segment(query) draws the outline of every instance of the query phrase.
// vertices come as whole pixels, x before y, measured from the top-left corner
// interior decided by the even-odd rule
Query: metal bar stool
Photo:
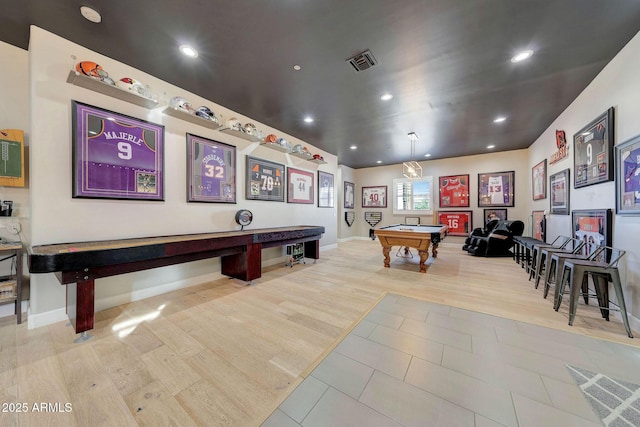
[[[604,246],[592,245],[585,247],[584,244],[581,250],[584,252],[575,254],[561,253],[557,252],[552,254],[548,262],[548,268],[545,269],[544,294],[543,295],[546,300],[551,286],[554,286],[554,308],[559,307],[558,302],[559,287],[558,283],[559,277],[562,273],[564,265],[565,259],[595,260],[599,256],[600,252],[604,250]],[[585,298],[585,303],[588,303],[588,297]],[[591,253],[587,253],[590,249]]]
[[[533,245],[530,268],[529,269],[529,280],[536,276],[537,267],[540,263],[541,259],[541,249],[547,247],[551,247],[556,248],[563,249],[571,242],[571,238],[564,236],[559,236],[550,244],[537,244]]]
[[[608,281],[611,281],[617,298],[617,304],[619,308],[626,331],[629,337],[634,338],[629,325],[621,282],[618,269],[618,262],[624,256],[625,251],[609,247],[604,247],[597,260],[585,260],[567,259],[564,263],[558,298],[557,311],[561,303],[564,288],[568,283],[570,290],[569,313],[569,325],[573,324],[578,304],[578,300],[582,286],[578,287],[579,282],[583,284],[588,281],[588,275],[592,276],[600,308],[604,318],[609,321]]]
[[[546,278],[546,273],[549,269],[549,264],[550,256],[555,253],[561,253],[574,255],[578,255],[582,249],[585,243],[582,239],[570,238],[568,244],[560,248],[552,247],[541,247],[539,250],[539,255],[535,273],[535,289],[538,288],[543,270]]]

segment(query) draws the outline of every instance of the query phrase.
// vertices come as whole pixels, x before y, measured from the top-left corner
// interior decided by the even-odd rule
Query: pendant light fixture
[[[422,168],[419,163],[415,159],[415,143],[418,138],[417,134],[414,131],[408,134],[411,145],[411,160],[407,162],[403,162],[403,174],[405,178],[412,179],[422,179]]]

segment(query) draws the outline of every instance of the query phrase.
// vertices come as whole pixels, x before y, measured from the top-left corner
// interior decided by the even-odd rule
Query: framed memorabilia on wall
[[[73,197],[146,200],[163,201],[164,197],[164,126],[85,104],[72,100],[73,150]]]
[[[608,181],[614,180],[613,161],[614,127],[614,108],[612,107],[606,111],[580,130],[574,136],[574,188],[579,188]]]
[[[314,173],[289,167],[287,169],[287,181],[288,185],[287,198],[287,203],[313,204],[314,200]]]
[[[507,209],[484,209],[484,225],[486,226],[488,222],[496,219],[499,220],[507,220]]]
[[[374,186],[370,187],[362,187],[362,207],[367,208],[371,207],[380,208],[380,207],[385,208],[387,207],[387,186]]]
[[[284,202],[284,187],[283,183],[284,177],[284,165],[249,156],[246,156],[246,174],[245,197],[249,200],[260,200]]]
[[[545,223],[546,219],[545,218],[544,211],[532,211],[532,237],[538,240],[542,241],[546,241],[545,236]]]
[[[547,170],[547,160],[545,159],[539,163],[532,168],[532,196],[533,200],[539,200],[547,198],[546,192]]]
[[[569,215],[570,199],[570,171],[568,168],[550,176],[550,213],[552,214]]]
[[[472,227],[472,210],[465,210],[463,211],[439,211],[437,215],[438,223],[441,224],[446,225],[448,228],[447,234],[453,236],[468,236],[473,228]]]
[[[640,215],[640,135],[616,146],[615,145],[616,159],[616,214],[621,215]]]
[[[515,171],[504,172],[482,173],[478,174],[478,207],[514,207],[514,195]]]
[[[583,253],[588,254],[592,253],[596,246],[611,246],[612,232],[612,209],[599,209],[597,210],[576,210],[572,211],[572,237],[582,240],[586,244],[583,248]]]
[[[334,178],[333,174],[321,171],[318,171],[318,207],[334,208]]]
[[[344,181],[344,209],[355,209],[355,184],[350,182]]]
[[[187,133],[187,167],[188,171],[187,188],[187,202],[203,202],[236,203],[236,148],[237,147]]]
[[[439,177],[439,194],[440,192],[439,204],[440,208],[461,207],[469,207],[469,174],[463,175],[443,176]]]

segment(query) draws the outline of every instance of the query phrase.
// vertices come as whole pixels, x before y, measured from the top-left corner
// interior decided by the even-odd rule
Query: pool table
[[[405,254],[409,252],[409,247],[417,249],[420,257],[420,273],[426,273],[428,267],[424,264],[429,255],[428,251],[431,244],[432,248],[432,254],[435,259],[437,256],[437,249],[439,242],[445,238],[448,228],[444,225],[416,225],[396,224],[374,230],[374,234],[378,237],[383,249],[384,261],[384,267],[390,268],[390,258],[389,254],[392,246],[398,246],[405,247]]]

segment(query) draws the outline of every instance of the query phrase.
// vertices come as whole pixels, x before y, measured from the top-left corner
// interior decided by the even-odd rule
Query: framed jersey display
[[[380,207],[387,208],[387,186],[375,186],[371,187],[362,187],[362,207],[365,208],[373,207],[380,208]]]
[[[350,182],[344,181],[344,209],[354,209],[355,205],[355,184]]]
[[[539,200],[544,199],[548,196],[546,195],[547,167],[547,160],[545,159],[532,168],[532,196],[533,200]]]
[[[72,100],[73,148],[73,197],[149,200],[164,200],[164,126],[156,124],[78,102]]]
[[[284,202],[284,187],[283,183],[284,177],[284,165],[257,158],[246,156],[246,186],[245,197],[249,200],[258,200],[277,201]]]
[[[482,173],[478,174],[478,207],[514,207],[514,195],[515,171],[504,172]]]
[[[605,112],[579,131],[574,136],[574,188],[579,188],[608,181],[614,180],[613,161],[614,127],[614,108],[612,107]]]
[[[288,167],[287,170],[287,180],[288,184],[287,201],[289,203],[314,204],[314,173]]]
[[[597,210],[576,210],[572,211],[572,221],[573,237],[584,241],[585,245],[583,248],[583,254],[591,254],[596,246],[611,246],[612,232],[612,213],[611,209],[599,209]]]
[[[439,203],[440,208],[461,207],[469,207],[469,174],[465,175],[443,176],[439,177],[439,190],[440,194]]]
[[[616,157],[616,213],[620,215],[640,215],[640,135],[639,135],[615,147]]]
[[[546,237],[545,233],[546,225],[546,221],[544,211],[539,210],[537,211],[532,211],[532,237],[536,239],[541,241],[546,242]]]
[[[570,170],[567,168],[550,176],[549,184],[550,190],[550,214],[556,214],[567,215],[569,214],[570,200],[570,195],[569,191],[570,183]]]
[[[334,175],[323,171],[318,171],[318,207],[334,208]]]
[[[188,171],[187,188],[187,202],[203,202],[236,203],[236,147],[187,133],[187,167]]]
[[[437,215],[438,224],[446,225],[448,228],[447,234],[453,236],[468,236],[472,229],[472,211],[468,210],[462,211],[440,211]]]

